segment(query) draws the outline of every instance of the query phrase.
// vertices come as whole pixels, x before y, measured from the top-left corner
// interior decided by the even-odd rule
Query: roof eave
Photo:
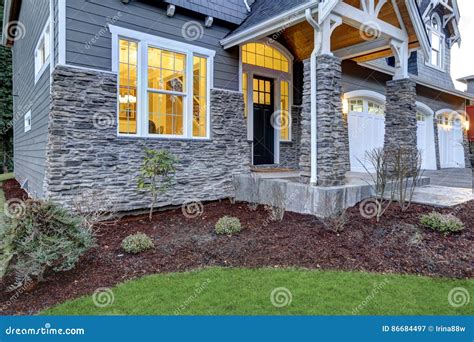
[[[314,1],[310,1],[269,19],[257,25],[253,26],[235,34],[233,34],[221,40],[220,44],[226,49],[236,46],[247,41],[260,38],[276,31],[283,25],[288,26],[295,24],[304,20],[305,18],[305,10],[314,6],[313,13],[317,13],[317,7],[318,3]]]

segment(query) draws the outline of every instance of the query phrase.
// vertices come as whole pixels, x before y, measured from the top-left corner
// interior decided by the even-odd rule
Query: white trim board
[[[137,124],[136,133],[130,134],[124,134],[119,132],[119,123],[117,126],[117,136],[131,138],[136,137],[140,138],[144,137],[156,139],[177,139],[200,140],[207,140],[211,139],[211,111],[210,104],[211,90],[213,87],[213,74],[215,50],[208,49],[198,46],[186,43],[180,42],[149,34],[140,31],[136,31],[113,25],[109,25],[109,29],[112,35],[112,47],[111,51],[112,69],[112,73],[118,73],[119,65],[119,39],[125,39],[136,42],[138,46],[137,91]],[[148,71],[148,47],[154,47],[166,50],[180,53],[186,55],[186,91],[178,94],[183,97],[183,114],[184,118],[182,135],[150,134],[148,128],[148,93],[151,92],[164,94],[173,92],[148,88],[148,83],[146,79]],[[206,58],[207,62],[207,72],[206,76],[207,80],[206,99],[206,137],[197,137],[193,136],[193,125],[192,121],[193,105],[193,89],[192,82],[193,76],[188,73],[193,71],[193,56]],[[117,100],[116,116],[119,116],[119,104]],[[119,90],[119,82],[117,82],[117,93]]]
[[[58,0],[57,7],[58,5],[58,24],[57,22],[58,28],[58,65],[66,65],[66,0]]]

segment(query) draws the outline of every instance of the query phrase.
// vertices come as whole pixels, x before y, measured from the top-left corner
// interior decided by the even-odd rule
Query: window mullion
[[[186,95],[186,101],[187,105],[185,109],[184,116],[185,133],[185,137],[192,138],[193,134],[193,86],[194,82],[193,75],[193,52],[187,52],[186,57],[185,79]]]
[[[138,65],[137,68],[138,72],[137,89],[139,90],[138,97],[137,116],[138,114],[139,129],[137,133],[140,136],[148,136],[148,128],[147,130],[148,122],[148,91],[147,93],[148,85],[148,69],[147,46],[148,46],[147,42],[141,41],[139,43]]]

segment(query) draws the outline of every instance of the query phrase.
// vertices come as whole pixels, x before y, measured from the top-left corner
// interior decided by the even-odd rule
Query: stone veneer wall
[[[117,137],[116,115],[117,85],[116,75],[66,67],[58,67],[53,74],[52,95],[44,193],[47,198],[67,206],[72,206],[79,197],[97,190],[107,201],[113,201],[113,209],[122,211],[146,208],[150,206],[150,197],[148,193],[137,189],[137,178],[144,153],[144,148],[167,149],[179,158],[176,176],[171,188],[167,193],[160,196],[158,206],[178,205],[191,200],[214,200],[233,196],[232,176],[249,172],[250,166],[250,146],[248,142],[243,113],[243,97],[241,93],[215,89],[211,90],[211,139],[203,141],[191,140],[154,139],[126,137]]]
[[[416,83],[410,79],[403,79],[399,80],[394,80],[387,82],[386,91],[385,129],[384,148],[388,149],[392,149],[400,147],[417,149],[417,145],[416,94]]]
[[[330,55],[322,55],[317,57],[316,73],[317,77],[317,167],[318,186],[336,186],[344,183],[346,172],[350,171],[349,145],[347,121],[344,117],[342,111],[342,88],[341,84],[342,76],[341,59]],[[311,169],[311,81],[310,58],[304,61],[303,90],[303,100],[301,118],[300,167],[303,178],[309,177]]]
[[[440,170],[441,168],[440,153],[439,145],[438,120],[436,117],[436,115],[433,115],[434,135],[435,150],[436,162],[436,166],[437,170]]]
[[[470,154],[470,149],[469,142],[468,131],[467,130],[463,128],[463,144],[465,160],[465,167],[468,168],[472,168]]]
[[[291,142],[280,142],[280,166],[297,170],[299,169],[300,143],[300,132],[301,106],[292,106],[292,110],[291,113],[292,117],[291,128]]]

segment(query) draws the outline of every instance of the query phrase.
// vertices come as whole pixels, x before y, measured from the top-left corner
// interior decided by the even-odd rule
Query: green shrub
[[[446,235],[450,233],[458,232],[464,229],[464,224],[458,218],[451,214],[441,214],[437,212],[432,212],[432,213],[424,215],[420,218],[420,223],[427,228],[441,232]]]
[[[225,217],[220,218],[216,224],[215,226],[215,230],[217,234],[227,234],[229,235],[237,233],[241,231],[241,224],[239,219],[235,217],[223,216]]]
[[[146,250],[153,248],[154,244],[151,238],[147,235],[143,233],[139,232],[138,233],[130,235],[123,239],[121,246],[125,252],[133,254],[137,254]]]
[[[36,200],[28,200],[22,203],[22,210],[21,214],[11,218],[7,218],[5,224],[0,230],[0,279],[11,272],[15,273],[17,280],[15,285],[22,286],[18,279],[29,280],[43,280],[43,275],[46,270],[51,269],[56,272],[69,270],[73,268],[81,256],[96,243],[92,231],[84,226],[82,218],[53,203]]]

